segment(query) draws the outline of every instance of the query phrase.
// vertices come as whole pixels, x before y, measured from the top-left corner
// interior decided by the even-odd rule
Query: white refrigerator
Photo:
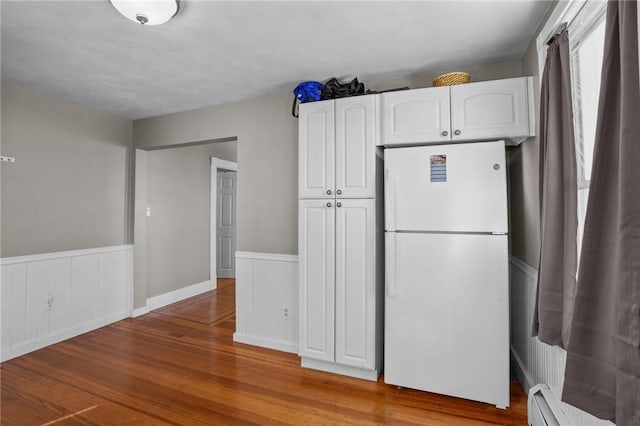
[[[385,177],[385,251],[386,273],[384,381],[390,384],[489,403],[505,409],[509,404],[509,300],[508,277],[508,225],[505,147],[504,141],[493,141],[385,149],[384,157]]]

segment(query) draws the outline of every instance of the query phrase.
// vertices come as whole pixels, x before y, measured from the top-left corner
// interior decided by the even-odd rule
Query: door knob
[[[448,136],[448,131],[444,130],[446,131],[442,131],[441,135],[444,137]]]
[[[336,192],[339,196],[340,195],[342,194],[342,191],[338,189]]]
[[[326,205],[327,207],[331,207],[331,203],[329,201]]]
[[[326,193],[328,195],[332,194],[331,193],[331,190],[327,190]]]
[[[341,203],[339,201],[336,205],[337,207],[341,207]]]
[[[454,134],[456,135],[460,135],[461,133],[461,131],[459,130],[455,130]]]

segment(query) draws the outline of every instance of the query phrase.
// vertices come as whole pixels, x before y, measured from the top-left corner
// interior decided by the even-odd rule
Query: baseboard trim
[[[235,332],[233,335],[233,341],[235,342],[257,346],[268,348],[285,352],[294,353],[294,354],[298,352],[298,345],[283,341],[279,341],[256,336],[252,336],[241,333]]]
[[[510,346],[510,352],[513,360],[512,365],[514,367],[515,373],[519,381],[528,395],[529,391],[535,384],[533,379],[525,367],[520,357],[513,346]]]
[[[3,350],[0,358],[0,362],[3,362],[63,341],[92,331],[129,317],[128,311],[107,316],[76,326],[67,329],[44,337],[29,341],[7,349]]]
[[[163,307],[206,292],[214,289],[211,279],[198,283],[194,284],[169,292],[148,298],[146,302],[146,307],[136,309],[136,311],[142,312],[146,308],[149,312]]]
[[[345,366],[328,362],[302,357],[301,362],[301,367],[342,375],[358,378],[371,381],[377,382],[380,375],[380,370],[371,370],[348,366]]]
[[[131,318],[135,318],[146,314],[150,312],[149,308],[146,306],[143,307],[134,309],[131,313]]]

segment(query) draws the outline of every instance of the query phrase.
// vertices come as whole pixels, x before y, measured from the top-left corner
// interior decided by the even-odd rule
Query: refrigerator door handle
[[[385,246],[386,254],[386,267],[385,269],[386,275],[385,279],[387,288],[387,297],[396,297],[396,254],[395,233],[386,233],[387,237]]]
[[[395,206],[396,202],[395,189],[395,172],[389,169],[385,169],[385,208],[386,230],[389,231],[395,231]]]

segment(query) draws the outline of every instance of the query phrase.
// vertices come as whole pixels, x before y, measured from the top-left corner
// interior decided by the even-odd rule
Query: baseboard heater
[[[565,426],[571,424],[562,410],[558,400],[546,384],[539,384],[530,388],[528,399],[528,422],[529,426]]]

